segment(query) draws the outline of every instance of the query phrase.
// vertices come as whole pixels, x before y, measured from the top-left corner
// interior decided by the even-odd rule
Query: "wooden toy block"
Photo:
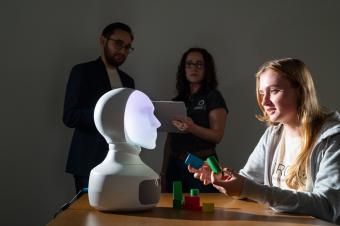
[[[173,208],[178,209],[182,208],[182,201],[184,200],[178,200],[174,199],[173,202]]]
[[[203,203],[202,206],[202,211],[208,213],[214,212],[214,203]]]
[[[201,159],[192,154],[189,153],[185,161],[185,164],[190,165],[194,168],[197,169],[201,168],[204,163],[205,162]]]
[[[190,196],[198,196],[199,194],[199,189],[190,189]]]
[[[182,201],[183,199],[182,184],[182,182],[180,181],[173,181],[173,198],[174,200],[178,200]]]
[[[207,158],[207,162],[212,171],[216,174],[220,173],[221,171],[221,167],[219,165],[217,160],[215,156],[211,156]]]
[[[183,208],[189,210],[201,210],[200,201],[200,197],[198,196],[189,196],[187,195],[183,198],[185,199]]]

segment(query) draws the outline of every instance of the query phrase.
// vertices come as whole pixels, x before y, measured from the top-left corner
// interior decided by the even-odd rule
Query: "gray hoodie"
[[[320,131],[317,140],[314,144],[310,160],[310,168],[307,181],[307,187],[306,191],[287,190],[276,187],[273,187],[272,180],[273,168],[276,158],[277,146],[279,142],[283,126],[282,125],[270,126],[265,132],[249,158],[244,168],[240,170],[240,174],[247,177],[242,192],[242,196],[270,206],[274,210],[282,212],[291,212],[309,215],[339,224],[340,224],[340,113],[334,112],[329,115],[329,120],[325,122]]]

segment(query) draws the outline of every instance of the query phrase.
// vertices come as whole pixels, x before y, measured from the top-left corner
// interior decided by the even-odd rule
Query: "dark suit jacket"
[[[105,140],[95,127],[93,115],[95,106],[99,98],[104,94],[112,89],[110,83],[108,75],[104,64],[100,57],[97,60],[77,65],[72,68],[67,86],[64,106],[63,121],[66,126],[71,128],[75,128],[69,152],[66,168],[66,172],[79,176],[89,176],[91,169],[103,161],[108,151],[108,145]],[[118,73],[120,77],[123,87],[135,88],[134,81],[129,75],[118,69]]]

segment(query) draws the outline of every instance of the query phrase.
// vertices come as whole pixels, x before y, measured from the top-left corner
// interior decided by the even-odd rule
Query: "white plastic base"
[[[89,187],[88,193],[90,205],[101,211],[132,211],[149,209],[153,207],[158,203],[160,196],[160,186],[158,174],[155,172],[141,160],[139,156],[140,148],[126,143],[122,143],[118,145],[114,145],[110,144],[110,149],[104,161],[93,169],[90,174]]]

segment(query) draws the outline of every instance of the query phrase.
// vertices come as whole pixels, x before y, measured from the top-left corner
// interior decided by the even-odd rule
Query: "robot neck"
[[[140,146],[135,145],[124,142],[119,142],[121,143],[109,144],[109,151],[111,151],[111,150],[115,152],[130,154],[135,154],[139,155],[141,151],[141,150]]]
[[[138,146],[126,143],[116,143],[114,144],[109,144],[109,150],[107,155],[104,161],[113,162],[123,164],[142,164],[139,154],[141,150],[142,149]]]

